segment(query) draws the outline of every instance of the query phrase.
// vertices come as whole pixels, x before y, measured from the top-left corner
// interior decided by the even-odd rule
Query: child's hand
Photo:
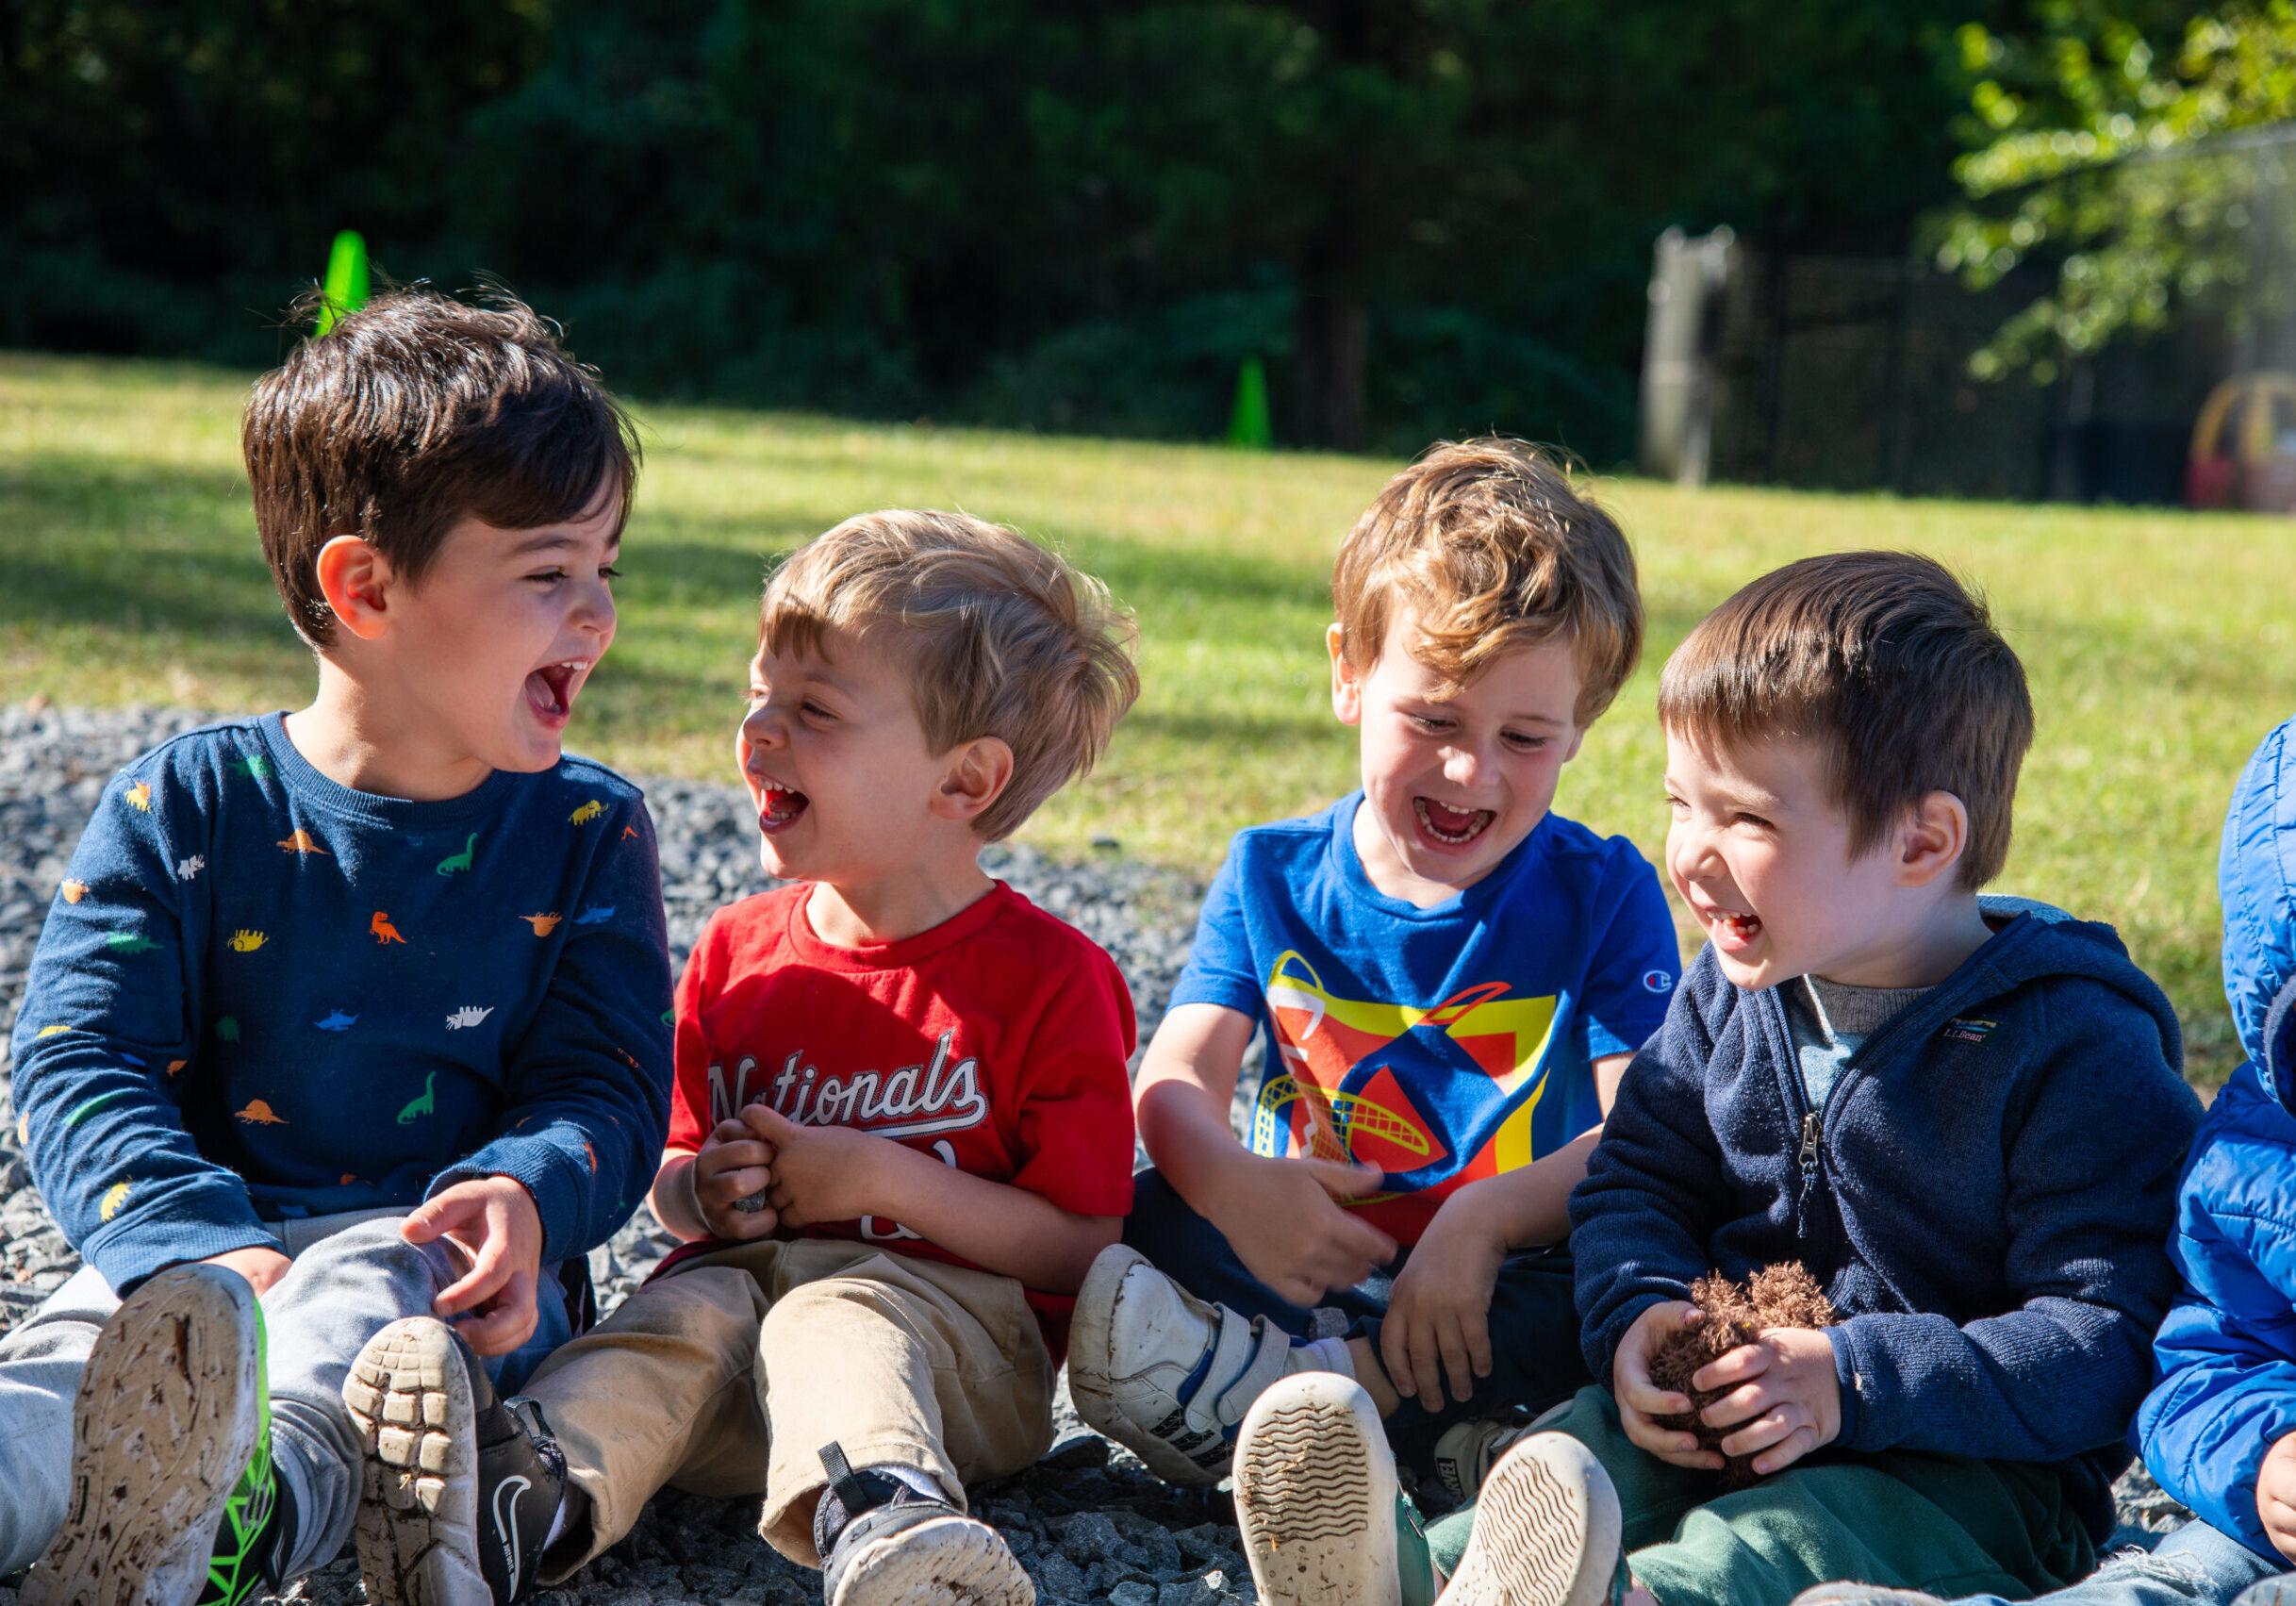
[[[228,1268],[242,1275],[258,1298],[287,1274],[291,1266],[289,1257],[274,1249],[259,1245],[246,1247],[206,1258],[204,1263]]]
[[[1840,1385],[1832,1345],[1823,1332],[1805,1329],[1771,1328],[1693,1374],[1691,1382],[1700,1391],[1727,1387],[1732,1391],[1704,1409],[1703,1419],[1716,1429],[1737,1428],[1721,1441],[1722,1451],[1731,1456],[1754,1455],[1752,1469],[1763,1477],[1778,1472],[1807,1453],[1832,1441],[1841,1427]]]
[[[824,1222],[841,1222],[883,1212],[884,1188],[878,1179],[884,1149],[901,1147],[893,1141],[851,1127],[801,1125],[765,1105],[752,1103],[739,1113],[750,1135],[769,1146],[774,1158],[768,1198],[783,1225],[795,1228]]]
[[[1462,1405],[1471,1398],[1477,1379],[1490,1376],[1493,1365],[1488,1330],[1488,1308],[1507,1248],[1502,1231],[1489,1219],[1481,1202],[1490,1196],[1471,1184],[1445,1200],[1396,1277],[1380,1333],[1380,1357],[1393,1387],[1403,1397],[1417,1396],[1429,1411],[1442,1408],[1444,1372],[1447,1372],[1454,1399]]]
[[[523,1184],[509,1177],[497,1175],[455,1183],[411,1212],[401,1231],[407,1241],[420,1244],[444,1237],[460,1247],[472,1261],[471,1271],[436,1296],[433,1314],[452,1322],[475,1352],[485,1357],[510,1353],[530,1337],[537,1325],[537,1295],[543,1233],[536,1204]]]
[[[778,1223],[777,1213],[761,1199],[771,1186],[774,1151],[770,1145],[756,1140],[739,1118],[719,1121],[704,1140],[688,1171],[696,1211],[713,1236],[732,1241],[745,1241],[769,1235]],[[739,1202],[746,1200],[758,1201],[746,1210]]]
[[[1632,1443],[1669,1464],[1689,1468],[1721,1470],[1725,1464],[1721,1454],[1701,1449],[1694,1435],[1687,1431],[1667,1429],[1651,1420],[1654,1416],[1686,1414],[1693,1406],[1686,1395],[1658,1388],[1649,1376],[1649,1359],[1661,1343],[1683,1325],[1684,1319],[1697,1308],[1687,1301],[1666,1301],[1645,1308],[1622,1339],[1613,1358],[1612,1390],[1625,1430]]]
[[[1214,1221],[1248,1271],[1292,1304],[1313,1307],[1330,1289],[1353,1287],[1393,1258],[1397,1247],[1392,1238],[1334,1201],[1376,1191],[1383,1177],[1377,1167],[1330,1160],[1244,1155],[1226,1180]]]
[[[2283,1557],[2296,1563],[2296,1432],[2281,1437],[2271,1446],[2259,1468],[2255,1496],[2258,1514],[2267,1536]]]

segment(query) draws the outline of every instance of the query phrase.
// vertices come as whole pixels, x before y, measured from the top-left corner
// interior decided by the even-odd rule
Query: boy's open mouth
[[[1423,831],[1434,841],[1450,846],[1462,846],[1473,841],[1486,830],[1495,818],[1495,811],[1483,809],[1460,810],[1423,796],[1415,796],[1412,801],[1416,818]]]
[[[1707,916],[1716,946],[1726,952],[1740,951],[1751,945],[1761,932],[1762,922],[1759,915],[1712,910]]]
[[[759,792],[759,815],[761,829],[770,835],[791,823],[808,807],[809,800],[803,792],[768,786],[761,786]]]
[[[572,704],[588,665],[587,660],[571,660],[545,666],[530,673],[526,680],[525,690],[530,707],[539,719],[550,723],[563,723],[570,714]]]

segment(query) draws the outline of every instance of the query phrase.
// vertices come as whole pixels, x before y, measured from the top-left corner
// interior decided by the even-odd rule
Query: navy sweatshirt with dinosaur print
[[[518,1179],[538,1205],[547,1264],[583,1253],[620,1225],[651,1182],[664,1139],[671,1068],[670,986],[653,831],[639,790],[601,766],[571,757],[538,774],[498,772],[464,797],[428,803],[381,798],[336,785],[298,754],[276,714],[184,734],[138,759],[110,783],[80,842],[41,932],[11,1043],[18,1124],[46,1206],[87,1261],[123,1293],[162,1267],[275,1240],[267,1220],[415,1204],[455,1180],[496,1173]]]

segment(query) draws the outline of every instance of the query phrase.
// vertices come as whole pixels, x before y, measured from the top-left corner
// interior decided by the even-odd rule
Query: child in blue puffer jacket
[[[2183,1284],[2155,1341],[2156,1382],[2140,1408],[2131,1437],[2159,1483],[2197,1515],[2153,1551],[2115,1557],[2086,1582],[2040,1598],[2047,1606],[2220,1606],[2239,1597],[2249,1606],[2296,1595],[2296,719],[2266,737],[2238,780],[2228,814],[2220,856],[2224,986],[2246,1058],[2207,1111],[2181,1180],[2171,1252]],[[1841,1583],[1804,1593],[1795,1606],[1921,1601],[1928,1598]],[[1992,1597],[1972,1597],[1956,1606],[1986,1606]]]

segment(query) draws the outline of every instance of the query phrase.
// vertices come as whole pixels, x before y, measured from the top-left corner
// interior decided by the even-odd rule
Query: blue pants
[[[2035,1598],[2027,1606],[2226,1606],[2250,1586],[2281,1575],[2286,1567],[2276,1559],[2269,1560],[2205,1523],[2195,1519],[2171,1533],[2151,1552],[2130,1551],[2106,1557],[2095,1572],[2079,1583]],[[1999,1596],[1965,1597],[1954,1606],[2008,1606]]]
[[[1457,1422],[1505,1416],[1512,1406],[1540,1411],[1567,1399],[1592,1380],[1579,1349],[1580,1327],[1574,1301],[1574,1267],[1566,1244],[1510,1254],[1500,1267],[1488,1314],[1493,1369],[1463,1404],[1452,1402],[1447,1385],[1436,1409],[1408,1396],[1385,1424],[1397,1458],[1420,1470],[1432,1471],[1434,1445],[1445,1429]],[[1262,1316],[1297,1337],[1362,1336],[1377,1349],[1394,1282],[1411,1253],[1402,1249],[1392,1265],[1352,1288],[1330,1291],[1317,1310],[1284,1301],[1247,1270],[1219,1231],[1195,1212],[1161,1174],[1151,1167],[1135,1174],[1133,1209],[1125,1221],[1123,1241],[1193,1294],[1251,1316]],[[1337,1312],[1337,1322],[1318,1312]]]

